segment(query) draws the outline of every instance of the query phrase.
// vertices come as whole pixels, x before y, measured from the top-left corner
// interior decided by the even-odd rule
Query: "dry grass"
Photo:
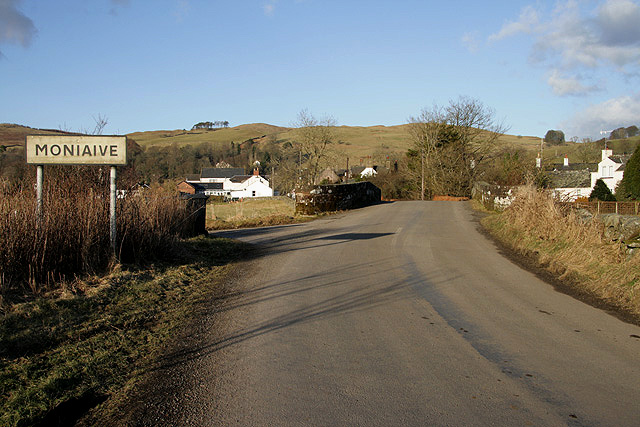
[[[207,205],[207,228],[211,230],[242,228],[267,226],[296,223],[307,220],[295,215],[295,202],[290,198],[283,196],[279,197],[248,199],[241,201],[228,203],[224,202],[212,202]]]
[[[105,276],[86,279],[77,285],[85,288],[85,292],[60,298],[50,296],[12,305],[0,310],[0,426],[55,425],[75,425],[74,421],[105,399],[104,403],[93,410],[90,419],[84,425],[102,425],[103,413],[130,397],[132,388],[154,368],[152,362],[166,342],[177,337],[199,310],[211,310],[212,295],[217,295],[233,267],[231,263],[247,254],[247,245],[230,240],[198,237],[184,242],[179,256],[170,263],[162,262],[140,269],[132,266]]]
[[[0,187],[0,277],[0,296],[30,294],[35,295],[49,291],[78,276],[104,271],[113,260],[109,240],[109,198],[104,186],[90,186],[80,177],[68,176],[68,186],[57,185],[54,178],[44,192],[42,215],[38,222],[35,211],[35,193],[32,188],[15,191]],[[173,194],[168,194],[160,188],[118,200],[117,220],[118,250],[122,262],[135,262],[159,258],[169,253],[182,229],[186,215],[185,205]]]
[[[501,240],[518,251],[536,256],[540,264],[582,291],[636,316],[640,316],[640,256],[627,256],[623,247],[605,238],[603,225],[596,220],[584,224],[572,211],[563,212],[550,195],[527,185],[520,190],[511,206],[501,214],[489,216],[483,220],[484,225]]]

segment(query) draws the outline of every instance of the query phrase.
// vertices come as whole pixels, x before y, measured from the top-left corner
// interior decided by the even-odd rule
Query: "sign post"
[[[37,201],[36,212],[38,224],[41,220],[42,208],[43,165],[50,164],[85,165],[110,165],[110,244],[115,257],[117,253],[116,234],[116,166],[126,165],[127,157],[126,136],[93,136],[27,135],[26,140],[26,151],[27,163],[37,165]]]

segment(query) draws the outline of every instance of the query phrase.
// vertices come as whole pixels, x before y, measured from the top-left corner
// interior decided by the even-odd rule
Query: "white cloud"
[[[611,46],[623,46],[633,44],[637,44],[640,40],[640,6],[629,0],[610,0],[601,6],[598,11],[597,24],[601,31],[601,38],[604,43]]]
[[[633,125],[640,126],[640,93],[636,93],[628,96],[622,96],[608,100],[602,103],[590,106],[574,115],[569,121],[565,122],[562,126],[568,130],[571,135],[584,135],[599,138],[599,132],[602,130],[611,130],[620,127],[627,127]]]
[[[549,67],[552,75],[547,81],[557,95],[573,95],[593,90],[594,85],[585,83],[585,76],[591,75],[580,71],[608,68],[613,74],[631,75],[636,72],[640,63],[640,5],[634,0],[603,0],[597,8],[588,10],[585,5],[590,3],[573,0],[563,0],[547,15],[529,5],[523,9],[518,20],[505,24],[499,32],[491,35],[487,40],[494,42],[522,33],[531,34],[534,42],[530,55],[531,62]],[[578,71],[582,77],[562,78],[556,71],[565,73]]]
[[[268,16],[273,16],[273,15],[275,11],[275,3],[268,3],[264,5],[263,6],[263,10],[265,15]]]
[[[31,19],[27,17],[18,10],[18,6],[21,0],[0,0],[0,43],[8,42],[18,44],[26,48],[29,46],[33,37],[37,31]],[[0,51],[0,57],[3,55]]]
[[[461,41],[467,50],[472,53],[477,53],[479,49],[480,44],[479,39],[477,32],[467,32],[462,36]]]
[[[551,20],[544,26],[542,32],[537,37],[533,58],[555,57],[562,63],[565,68],[573,68],[583,66],[594,68],[602,65],[613,65],[620,71],[626,66],[632,66],[640,64],[640,6],[628,0],[608,0],[599,7],[595,16],[589,16],[582,12],[577,2],[570,0],[555,10]]]
[[[189,14],[191,10],[191,6],[189,0],[178,0],[174,14],[176,18],[177,22],[183,22],[185,19]]]
[[[522,33],[529,33],[533,32],[539,23],[538,12],[531,6],[526,6],[522,11],[517,21],[505,23],[499,32],[491,35],[488,38],[490,42],[496,41]]]
[[[550,72],[547,82],[555,94],[560,96],[571,95],[576,96],[585,95],[591,92],[597,91],[598,87],[595,85],[584,85],[578,76],[563,76],[559,70],[555,69]]]

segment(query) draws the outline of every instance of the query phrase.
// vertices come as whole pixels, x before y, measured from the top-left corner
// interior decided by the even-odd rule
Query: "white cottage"
[[[614,193],[618,184],[622,180],[624,172],[624,168],[627,160],[619,156],[613,156],[613,151],[610,149],[604,149],[602,152],[602,159],[598,165],[598,170],[591,173],[591,188],[593,188],[598,179],[602,179],[612,192]]]
[[[235,199],[257,197],[273,197],[273,189],[269,187],[269,183],[267,180],[256,173],[253,175],[237,175],[225,181],[223,185],[226,196]]]
[[[273,191],[270,187],[268,181],[260,175],[256,168],[253,175],[244,175],[244,170],[240,168],[203,168],[200,175],[193,175],[187,176],[187,179],[178,185],[179,191],[192,194],[201,193],[212,196],[223,196],[226,198],[236,199],[258,197],[273,197]]]

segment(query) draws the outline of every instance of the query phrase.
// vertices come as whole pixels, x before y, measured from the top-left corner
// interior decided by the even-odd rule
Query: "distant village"
[[[598,180],[602,180],[613,194],[623,177],[626,164],[630,156],[614,155],[612,150],[606,148],[602,150],[601,159],[600,163],[571,163],[569,158],[565,156],[563,164],[556,164],[545,167],[545,172],[551,181],[551,187],[556,195],[562,200],[567,201],[574,201],[580,198],[588,198],[590,195]],[[541,168],[541,162],[539,156],[537,162],[537,166]]]
[[[200,174],[189,175],[177,185],[179,191],[184,194],[193,195],[217,196],[222,197],[226,200],[241,200],[249,198],[271,197],[275,195],[271,183],[272,176],[261,176],[257,167],[253,171],[251,175],[246,175],[244,168],[236,168],[224,163],[211,168],[203,168]],[[335,170],[328,167],[319,175],[316,184],[334,184],[348,181],[354,178],[364,179],[377,175],[378,166],[354,166],[348,170],[344,169]]]

